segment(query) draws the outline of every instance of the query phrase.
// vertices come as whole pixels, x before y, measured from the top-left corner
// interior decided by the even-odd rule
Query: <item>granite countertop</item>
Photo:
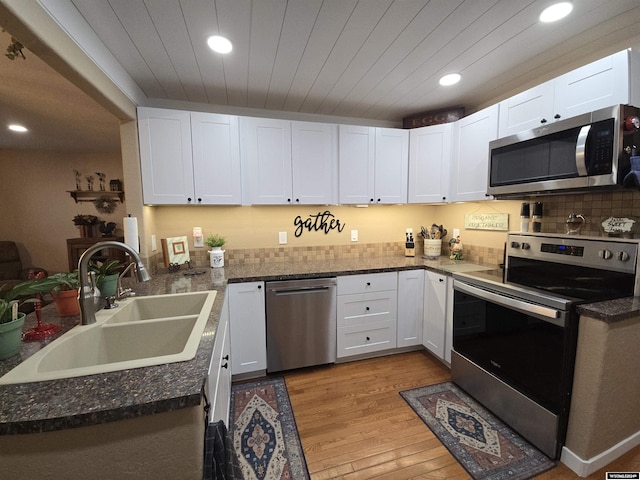
[[[244,265],[228,265],[218,269],[206,268],[194,269],[204,273],[196,275],[185,275],[185,271],[155,274],[149,282],[130,285],[138,295],[152,295],[195,291],[216,290],[218,293],[194,360],[58,380],[8,385],[0,385],[0,435],[44,432],[120,420],[199,405],[202,400],[202,389],[207,376],[219,317],[224,299],[227,283],[313,278],[417,269],[427,269],[448,275],[447,266],[470,262],[450,260],[446,255],[433,260],[414,257],[391,256],[365,259],[350,259],[304,262],[272,262],[267,259],[263,263]],[[63,331],[50,339],[38,342],[23,343],[20,354],[0,362],[0,377],[4,374],[79,323],[79,317],[58,317],[52,304],[42,308],[42,323],[59,323]],[[638,315],[640,311],[640,298],[630,298],[583,306],[580,313],[609,321]],[[28,314],[24,329],[35,326],[35,314]]]
[[[194,269],[205,273],[197,275],[185,275],[185,271],[155,274],[149,282],[130,284],[138,296],[209,290],[216,290],[218,294],[198,348],[196,356],[193,360],[66,379],[6,385],[0,385],[0,435],[45,432],[130,418],[199,405],[202,399],[202,387],[207,376],[218,321],[228,282],[262,281],[382,272],[421,268],[437,269],[439,265],[456,263],[445,257],[433,260],[401,257],[386,257],[363,260],[335,260],[323,262],[266,262],[254,265],[225,266],[219,269],[204,268]],[[53,303],[42,308],[42,323],[57,323],[63,328],[57,335],[43,341],[23,343],[20,354],[0,362],[0,377],[81,322],[79,316],[58,318]],[[27,315],[24,330],[35,326],[36,321],[34,313]]]

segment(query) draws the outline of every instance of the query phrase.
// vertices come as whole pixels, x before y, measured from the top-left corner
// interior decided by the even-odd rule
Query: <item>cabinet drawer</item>
[[[381,292],[347,295],[338,297],[337,306],[337,326],[345,326],[392,320],[395,320],[397,315],[397,296],[396,291],[386,291]]]
[[[397,290],[397,272],[386,272],[388,273],[367,274],[348,276],[342,276],[337,278],[337,294],[342,295],[393,290]]]
[[[337,358],[367,353],[388,349],[396,347],[396,323],[393,319],[388,321],[375,322],[362,325],[354,325],[337,328]]]

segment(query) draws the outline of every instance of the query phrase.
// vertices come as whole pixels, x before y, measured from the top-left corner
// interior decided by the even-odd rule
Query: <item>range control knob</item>
[[[513,241],[511,243],[511,248],[516,248],[514,249],[520,248],[520,246],[519,242]]]
[[[523,242],[521,246],[521,249],[526,250],[530,249],[530,245],[527,243]]]
[[[616,257],[618,260],[623,262],[628,261],[630,257],[628,253],[623,251],[619,252],[617,252]]]
[[[606,260],[611,258],[612,257],[612,253],[610,250],[604,249],[603,250],[599,250],[598,254],[600,258],[602,258]]]

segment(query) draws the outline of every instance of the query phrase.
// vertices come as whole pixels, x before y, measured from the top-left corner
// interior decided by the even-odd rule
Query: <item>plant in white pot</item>
[[[208,252],[210,255],[210,263],[211,267],[215,268],[224,267],[224,250],[221,249],[224,244],[226,243],[226,239],[222,236],[217,234],[211,234],[205,241],[206,245],[212,248],[212,250]]]

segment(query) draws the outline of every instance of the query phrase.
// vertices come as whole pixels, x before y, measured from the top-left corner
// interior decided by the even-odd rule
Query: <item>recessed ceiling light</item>
[[[561,2],[552,5],[546,8],[540,15],[539,20],[545,23],[553,22],[561,19],[569,15],[573,8],[572,2]]]
[[[226,54],[232,51],[232,43],[226,38],[218,35],[215,35],[208,37],[207,42],[208,46],[213,50],[218,53]]]
[[[447,86],[453,85],[458,83],[461,79],[461,75],[456,73],[452,73],[454,74],[448,74],[441,77],[439,81],[440,85]]]
[[[24,126],[15,124],[12,124],[8,126],[9,130],[11,130],[15,132],[18,132],[23,133],[29,131]]]

